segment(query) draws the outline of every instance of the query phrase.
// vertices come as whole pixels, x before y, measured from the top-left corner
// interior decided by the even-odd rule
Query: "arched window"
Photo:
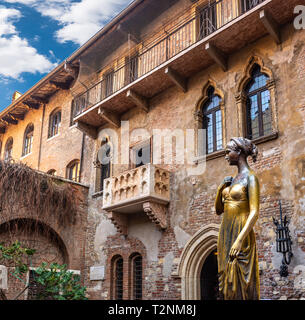
[[[67,179],[72,180],[76,182],[80,182],[80,161],[78,160],[73,160],[72,163],[71,161],[67,167],[67,171],[66,176]]]
[[[59,129],[61,121],[61,110],[57,109],[50,114],[49,121],[49,127],[48,138],[52,137],[59,133]]]
[[[132,299],[137,300],[141,300],[143,295],[142,288],[143,270],[142,257],[140,254],[136,253],[137,254],[133,254],[130,258],[131,274],[131,293]]]
[[[55,169],[51,169],[47,171],[47,174],[55,176],[56,174],[56,170]]]
[[[206,129],[206,153],[208,154],[214,152],[223,148],[222,123],[222,114],[220,106],[221,100],[219,96],[214,93],[215,89],[211,86],[210,86],[207,91],[208,98],[203,105],[201,111],[203,116],[202,127],[204,129]]]
[[[26,129],[24,135],[23,148],[22,152],[22,156],[24,156],[30,153],[31,153],[32,149],[33,137],[34,130],[34,126],[33,124],[29,124]]]
[[[5,148],[4,160],[10,160],[12,157],[13,142],[13,138],[11,137],[9,137],[6,143]]]
[[[117,256],[113,258],[112,262],[111,271],[112,269],[111,285],[112,299],[119,300],[123,300],[123,259],[121,256]]]
[[[246,97],[246,120],[247,138],[252,139],[268,135],[272,133],[272,121],[270,99],[270,92],[267,86],[267,82],[269,78],[266,74],[262,73],[259,64],[254,64],[251,74],[251,78],[245,89]]]

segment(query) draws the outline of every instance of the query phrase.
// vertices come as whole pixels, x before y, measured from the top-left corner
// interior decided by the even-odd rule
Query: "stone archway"
[[[215,224],[209,224],[198,231],[194,235],[186,244],[181,256],[178,268],[178,273],[181,280],[181,295],[182,300],[199,300],[201,296],[200,291],[200,275],[202,268],[203,264],[205,260],[211,252],[217,248],[217,242],[219,230],[219,225]]]

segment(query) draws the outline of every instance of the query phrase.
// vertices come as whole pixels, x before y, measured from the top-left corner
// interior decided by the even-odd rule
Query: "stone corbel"
[[[153,222],[159,227],[162,229],[166,229],[167,227],[167,219],[166,217],[167,209],[165,205],[153,202],[146,202],[144,203],[143,204],[143,209],[144,211],[152,221]]]
[[[115,226],[118,232],[123,235],[126,236],[127,236],[128,232],[128,224],[126,215],[115,212],[109,212],[108,215],[108,217],[112,222]]]

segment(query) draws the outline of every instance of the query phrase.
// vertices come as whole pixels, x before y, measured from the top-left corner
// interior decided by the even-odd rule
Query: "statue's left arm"
[[[231,250],[230,251],[230,256],[231,258],[235,258],[241,250],[242,244],[244,240],[248,235],[249,233],[253,228],[258,218],[259,214],[259,195],[260,197],[259,183],[257,177],[254,175],[250,175],[248,178],[248,185],[249,207],[250,211],[246,222],[243,228],[232,246]]]

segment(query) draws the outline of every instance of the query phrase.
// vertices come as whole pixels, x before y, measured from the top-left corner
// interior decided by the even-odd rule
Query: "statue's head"
[[[253,144],[251,140],[241,137],[237,137],[239,138],[231,138],[229,143],[227,144],[226,149],[226,155],[225,159],[229,162],[230,165],[237,165],[238,163],[239,157],[243,156],[246,160],[248,156],[251,156],[254,162],[256,161],[258,152],[257,146]]]

